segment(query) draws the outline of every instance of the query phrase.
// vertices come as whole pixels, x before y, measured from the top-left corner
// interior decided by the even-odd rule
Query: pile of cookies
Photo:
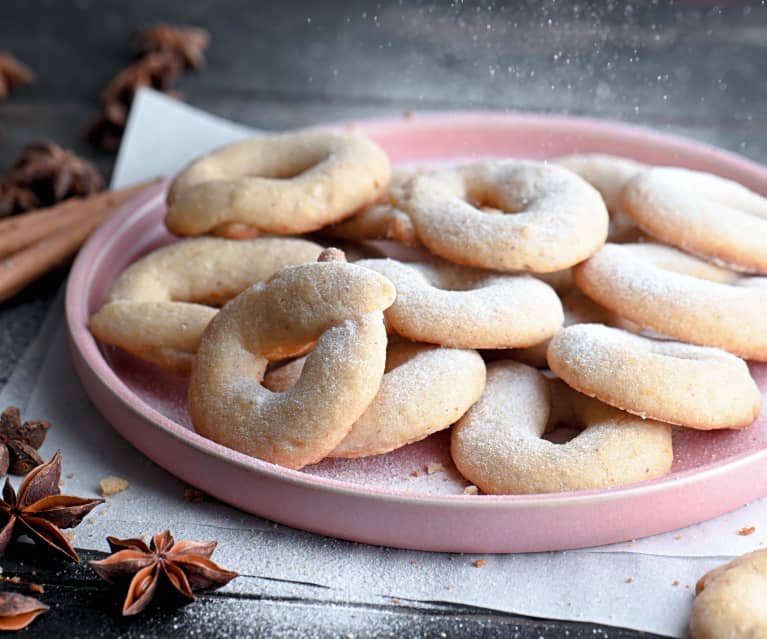
[[[646,166],[624,158],[596,155],[573,156],[544,162],[492,158],[450,168],[391,171],[387,155],[376,143],[348,132],[304,131],[239,142],[196,160],[177,176],[168,194],[167,229],[188,237],[139,259],[119,276],[90,325],[96,338],[189,378],[189,409],[195,429],[204,436],[244,453],[294,469],[331,457],[359,457],[385,453],[452,426],[451,453],[458,470],[484,493],[521,494],[608,487],[656,478],[669,472],[673,459],[671,425],[705,430],[748,427],[760,413],[761,394],[743,358],[767,362],[767,265],[767,199],[721,177],[678,168]],[[577,430],[571,439],[554,441],[564,427]]]

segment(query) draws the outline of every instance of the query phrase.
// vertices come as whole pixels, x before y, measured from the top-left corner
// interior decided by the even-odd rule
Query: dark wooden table
[[[581,114],[641,124],[708,142],[763,162],[767,161],[767,7],[764,2],[552,2],[363,2],[354,0],[259,2],[240,0],[135,0],[131,2],[84,0],[4,0],[0,5],[0,50],[10,50],[35,70],[38,84],[21,89],[0,106],[0,171],[6,170],[21,147],[32,140],[51,139],[92,159],[108,174],[114,157],[87,146],[82,132],[98,111],[98,94],[115,72],[132,60],[128,41],[134,29],[161,21],[205,26],[214,37],[205,71],[183,77],[179,87],[190,104],[262,128],[279,129],[332,120],[401,113],[406,110],[505,109]],[[317,586],[301,598],[286,598],[271,592],[262,579],[249,596],[206,595],[199,604],[179,610],[157,611],[131,621],[120,620],[109,593],[86,569],[44,562],[23,546],[1,561],[4,574],[43,584],[51,612],[37,620],[24,636],[245,636],[582,637],[649,637],[629,630],[529,619],[472,608],[425,603],[351,604],[337,601]],[[38,328],[67,269],[49,275],[10,302],[0,305],[0,384],[4,382]],[[5,586],[25,590],[24,583]]]

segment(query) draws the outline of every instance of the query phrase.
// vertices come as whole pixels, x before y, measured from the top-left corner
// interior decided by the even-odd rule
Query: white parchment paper
[[[60,295],[36,341],[29,348],[0,395],[0,403],[21,405],[25,415],[54,422],[42,452],[48,458],[58,447],[64,451],[64,493],[96,496],[99,480],[111,474],[128,480],[130,489],[108,498],[74,533],[77,547],[107,550],[105,536],[149,535],[169,526],[178,538],[218,539],[217,559],[244,574],[282,580],[300,590],[308,583],[329,587],[355,601],[383,595],[418,601],[447,601],[542,617],[588,621],[628,627],[673,636],[685,636],[695,581],[707,570],[733,556],[764,546],[767,535],[767,498],[709,522],[630,543],[574,552],[481,556],[488,562],[479,569],[471,563],[480,556],[414,552],[355,544],[298,531],[243,513],[216,501],[190,503],[182,497],[186,486],[133,449],[106,423],[87,398],[71,365]],[[252,130],[210,115],[146,89],[137,97],[114,172],[113,187],[175,172],[192,158],[219,145],[254,134]],[[739,529],[756,526],[753,535],[738,535]],[[238,590],[237,579],[227,588]]]

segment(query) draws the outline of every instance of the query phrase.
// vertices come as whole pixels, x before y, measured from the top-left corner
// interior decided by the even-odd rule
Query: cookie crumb
[[[441,472],[445,471],[444,465],[440,462],[430,462],[426,467],[426,474],[431,475]]]
[[[414,478],[420,477],[421,473],[421,471],[417,469],[410,473],[412,477],[416,477]]]
[[[744,527],[739,530],[737,534],[741,536],[748,536],[753,534],[757,531],[755,526],[747,526],[749,527]]]
[[[197,489],[193,488],[186,488],[183,492],[183,498],[187,501],[193,503],[199,503],[205,501],[206,495],[201,491]]]
[[[420,564],[421,563],[417,560],[414,559],[410,561],[410,564],[414,566],[419,566]]]
[[[35,583],[30,583],[28,586],[29,591],[34,592],[32,593],[42,594],[45,592],[44,588],[41,584]]]
[[[477,495],[479,494],[479,490],[477,486],[472,484],[466,486],[463,491],[463,494],[468,495]]]
[[[680,583],[678,580],[674,580],[672,583],[672,586],[677,587],[681,584]]]
[[[71,531],[66,531],[68,532],[62,532],[63,535],[70,543],[74,541],[75,537],[75,533]]]
[[[347,260],[344,252],[338,248],[332,247],[324,248],[318,257],[317,262],[340,262],[345,263]]]
[[[103,497],[112,496],[125,490],[129,487],[129,483],[125,480],[114,476],[109,476],[99,481],[100,490]]]
[[[634,579],[631,577],[627,577],[625,581],[627,583],[633,583]]]
[[[392,596],[391,601],[394,604],[398,604],[400,603],[400,599],[397,597],[393,597]]]
[[[479,559],[474,561],[472,565],[477,568],[481,568],[487,564],[487,560],[483,559]]]
[[[680,534],[674,537],[674,540],[679,541],[684,537]]]

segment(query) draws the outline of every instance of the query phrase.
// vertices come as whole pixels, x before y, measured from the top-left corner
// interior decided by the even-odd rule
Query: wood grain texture
[[[767,162],[767,5],[758,1],[717,4],[705,1],[635,3],[621,2],[375,2],[354,0],[259,2],[243,0],[196,0],[182,3],[169,0],[60,0],[6,0],[0,4],[0,48],[9,50],[37,72],[37,84],[19,89],[0,106],[0,172],[5,172],[23,144],[47,138],[88,156],[108,175],[114,157],[87,146],[82,132],[98,112],[98,94],[115,73],[133,59],[128,42],[134,29],[159,22],[186,23],[207,27],[213,36],[206,70],[185,75],[178,86],[190,104],[257,127],[281,129],[321,122],[425,110],[464,109],[506,109],[579,114],[642,124],[727,148],[759,161]],[[39,563],[25,549],[3,561],[3,573],[46,584],[43,598],[53,610],[36,621],[24,636],[109,636],[305,636],[391,636],[574,637],[646,638],[650,635],[612,628],[534,620],[465,607],[410,602],[358,601],[316,586],[307,586],[300,598],[285,595],[278,582],[243,576],[235,593],[206,595],[198,605],[174,611],[158,611],[130,622],[118,618],[108,590],[84,568]],[[67,272],[63,268],[0,307],[0,383],[4,383],[23,350],[36,333],[53,296]]]
[[[725,7],[702,1],[638,3],[464,2],[407,2],[331,1],[251,2],[243,0],[181,2],[138,0],[130,2],[81,0],[50,3],[7,0],[0,7],[0,42],[37,72],[38,84],[20,89],[0,107],[0,170],[31,138],[51,138],[92,157],[105,169],[110,157],[90,150],[82,140],[82,130],[97,112],[99,92],[116,72],[132,60],[129,39],[137,27],[163,21],[200,24],[211,30],[213,41],[205,71],[183,77],[179,87],[190,103],[255,126],[274,129],[409,110],[492,108],[560,112],[610,118],[686,133],[762,161],[767,155],[767,111],[767,81],[762,67],[767,56],[767,6],[759,2],[728,2]]]
[[[124,639],[163,637],[271,637],[283,639],[319,639],[334,637],[360,639],[402,638],[423,639],[459,637],[556,639],[562,637],[573,639],[659,639],[655,635],[582,623],[554,622],[493,612],[477,608],[434,602],[418,602],[381,597],[375,600],[349,601],[348,594],[312,584],[300,585],[300,594],[296,594],[296,584],[290,584],[291,596],[281,595],[281,583],[257,577],[240,576],[231,584],[237,588],[203,594],[195,604],[179,608],[155,602],[141,615],[134,618],[121,618],[120,611],[124,590],[114,589],[99,579],[87,566],[87,560],[105,558],[105,553],[78,551],[83,561],[79,566],[51,559],[42,561],[32,545],[18,544],[3,561],[3,578],[19,578],[19,583],[5,583],[0,587],[36,597],[48,604],[51,610],[37,619],[26,631],[25,637],[120,637]],[[29,584],[43,585],[44,594],[29,592]]]

